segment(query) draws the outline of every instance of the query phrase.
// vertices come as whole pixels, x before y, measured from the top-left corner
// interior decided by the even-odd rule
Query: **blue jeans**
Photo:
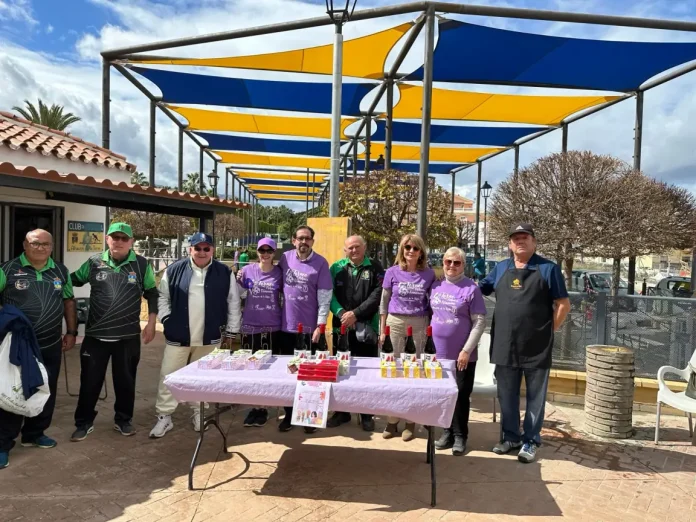
[[[498,397],[501,408],[503,440],[516,443],[521,442],[534,442],[538,447],[541,443],[540,434],[544,418],[545,405],[550,369],[517,368],[497,365],[495,371],[495,376],[497,381]],[[523,374],[526,385],[526,410],[523,425],[524,434],[520,433],[520,394],[521,382]]]

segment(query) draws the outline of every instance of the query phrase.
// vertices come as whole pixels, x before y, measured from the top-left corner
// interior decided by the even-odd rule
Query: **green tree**
[[[72,124],[82,120],[80,118],[71,113],[64,113],[64,107],[56,104],[49,106],[45,104],[40,98],[38,101],[38,109],[29,100],[24,100],[25,107],[14,106],[12,109],[31,122],[44,125],[51,129],[63,131]]]
[[[132,173],[131,172],[130,183],[132,184],[144,186],[149,186],[149,182],[147,176],[142,172],[137,171]]]
[[[187,174],[186,179],[183,184],[183,188],[184,192],[194,194],[199,194],[199,172],[191,172]],[[203,187],[207,194],[207,191],[205,181],[204,180]]]

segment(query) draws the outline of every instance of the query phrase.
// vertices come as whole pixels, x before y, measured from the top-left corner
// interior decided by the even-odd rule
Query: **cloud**
[[[0,0],[0,22],[20,22],[32,25],[38,24],[38,21],[34,19],[30,0]]]
[[[46,28],[45,30],[46,34],[50,34],[53,33],[54,29],[54,28],[50,23]]]

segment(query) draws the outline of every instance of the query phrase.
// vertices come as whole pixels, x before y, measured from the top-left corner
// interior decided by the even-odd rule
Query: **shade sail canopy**
[[[319,187],[323,185],[323,179],[316,182],[311,182],[311,176],[308,185],[306,179],[303,181],[270,180],[265,179],[249,178],[243,179],[246,186],[251,189],[262,186],[267,188],[274,187],[297,187],[301,188],[312,187]]]
[[[282,192],[303,193],[307,193],[318,192],[322,189],[318,186],[314,187],[310,184],[309,187],[292,186],[290,185],[286,186],[266,185],[253,185],[251,184],[247,187],[255,193],[262,193],[282,191]]]
[[[162,93],[162,102],[177,104],[210,105],[331,114],[331,83],[276,81],[223,77],[186,73],[139,67],[131,69],[156,84]],[[360,102],[367,93],[374,88],[376,84],[365,82],[361,83],[344,83],[342,90],[342,113],[349,115],[360,115]]]
[[[431,124],[431,143],[450,144],[473,144],[489,146],[507,146],[524,137],[546,129],[546,127],[495,127],[473,126],[462,126]],[[393,121],[393,141],[408,142],[421,143],[421,124]],[[386,125],[384,121],[378,121],[376,130],[372,138],[375,141],[386,141]]]
[[[256,195],[259,200],[274,201],[306,201],[306,195],[291,194],[271,193],[262,193]]]
[[[453,170],[462,167],[464,164],[456,163],[429,163],[428,174],[448,174]],[[391,169],[409,173],[419,173],[419,163],[413,162],[414,163],[406,162],[392,162]],[[365,165],[365,160],[358,160],[358,171],[360,172],[364,171]],[[371,171],[375,172],[376,166],[374,160],[371,160]]]
[[[262,195],[277,195],[294,196],[298,196],[302,198],[302,199],[306,199],[307,193],[304,189],[301,193],[295,191],[287,190],[258,190],[253,193],[259,197]],[[312,197],[312,193],[310,192],[310,198]]]
[[[252,172],[250,171],[239,171],[235,169],[234,172],[236,177],[240,178],[245,181],[256,180],[260,183],[265,180],[286,181],[290,181],[305,182],[307,178],[307,174],[277,173]],[[323,173],[315,174],[310,171],[310,184],[312,179],[315,179],[318,183],[326,177],[329,173]]]
[[[570,38],[522,33],[448,20],[439,24],[439,38],[433,61],[433,81],[468,83],[483,83],[604,90],[626,92],[635,90],[648,79],[673,67],[696,59],[696,43],[667,43],[606,41]],[[423,67],[410,75],[408,79],[423,80]]]
[[[483,156],[502,150],[502,148],[455,148],[431,147],[429,157],[430,161],[440,161],[449,162],[470,163]],[[420,156],[420,145],[415,145],[411,146],[394,144],[392,147],[392,160],[418,160]],[[384,143],[373,143],[370,145],[371,159],[373,160],[379,156],[385,154],[385,147]]]
[[[171,65],[180,65],[237,68],[302,73],[333,74],[333,44],[289,51],[257,55],[235,57],[157,60],[131,60],[137,63]],[[343,45],[343,76],[379,79],[383,78],[385,61],[391,49],[397,42],[414,24],[406,23],[386,30],[359,38],[345,41]]]
[[[263,152],[268,153],[291,154],[314,156],[323,156],[330,157],[331,153],[331,141],[279,139],[274,139],[255,137],[238,136],[226,134],[216,134],[203,132],[199,132],[198,135],[207,141],[211,149],[233,151]]]
[[[259,115],[227,112],[168,105],[169,108],[183,117],[188,121],[188,130],[240,132],[331,139],[331,118],[298,117]],[[342,118],[341,123],[341,131],[353,123],[356,119]]]
[[[618,96],[541,96],[497,94],[439,89],[432,89],[432,119],[469,120],[516,123],[526,123],[540,125],[559,125],[565,117],[582,110],[614,100]],[[421,119],[421,114],[423,87],[411,85],[400,85],[401,99],[394,109],[394,118],[407,119]]]
[[[213,150],[212,152],[221,157],[221,163],[228,163],[242,165],[274,166],[283,167],[295,167],[326,170],[330,168],[331,159],[327,158],[322,158],[295,156],[279,156],[248,154]]]

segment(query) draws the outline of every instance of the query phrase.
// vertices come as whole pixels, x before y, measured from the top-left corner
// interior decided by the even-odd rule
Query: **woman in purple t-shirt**
[[[273,264],[273,256],[276,249],[276,243],[272,239],[264,238],[259,241],[257,248],[259,263],[248,264],[239,271],[237,278],[241,297],[245,299],[242,317],[242,348],[255,350],[262,349],[270,349],[275,354],[279,354],[280,346],[278,336],[281,326],[281,298],[283,286],[283,275],[281,269]],[[248,414],[244,422],[244,426],[263,426],[267,420],[267,410],[254,408]]]
[[[384,341],[385,326],[390,326],[390,336],[394,349],[394,355],[398,357],[403,352],[408,326],[412,327],[413,339],[419,354],[424,345],[429,312],[428,295],[435,278],[435,272],[427,266],[427,253],[424,241],[419,235],[407,234],[402,239],[399,245],[395,265],[386,270],[383,283],[383,289],[380,310],[380,342]],[[397,433],[399,418],[389,417],[387,426],[383,434],[383,438],[391,438]],[[405,442],[413,439],[415,431],[415,423],[406,422],[402,437]]]
[[[433,339],[438,358],[456,360],[456,380],[459,392],[454,414],[450,428],[445,429],[441,437],[435,444],[436,449],[452,449],[453,455],[464,455],[468,433],[468,423],[470,408],[470,397],[474,383],[478,343],[485,327],[486,308],[481,291],[474,281],[464,276],[465,254],[460,248],[452,247],[446,251],[443,257],[443,264],[445,279],[434,284],[430,293],[430,304],[432,311],[431,323]]]

